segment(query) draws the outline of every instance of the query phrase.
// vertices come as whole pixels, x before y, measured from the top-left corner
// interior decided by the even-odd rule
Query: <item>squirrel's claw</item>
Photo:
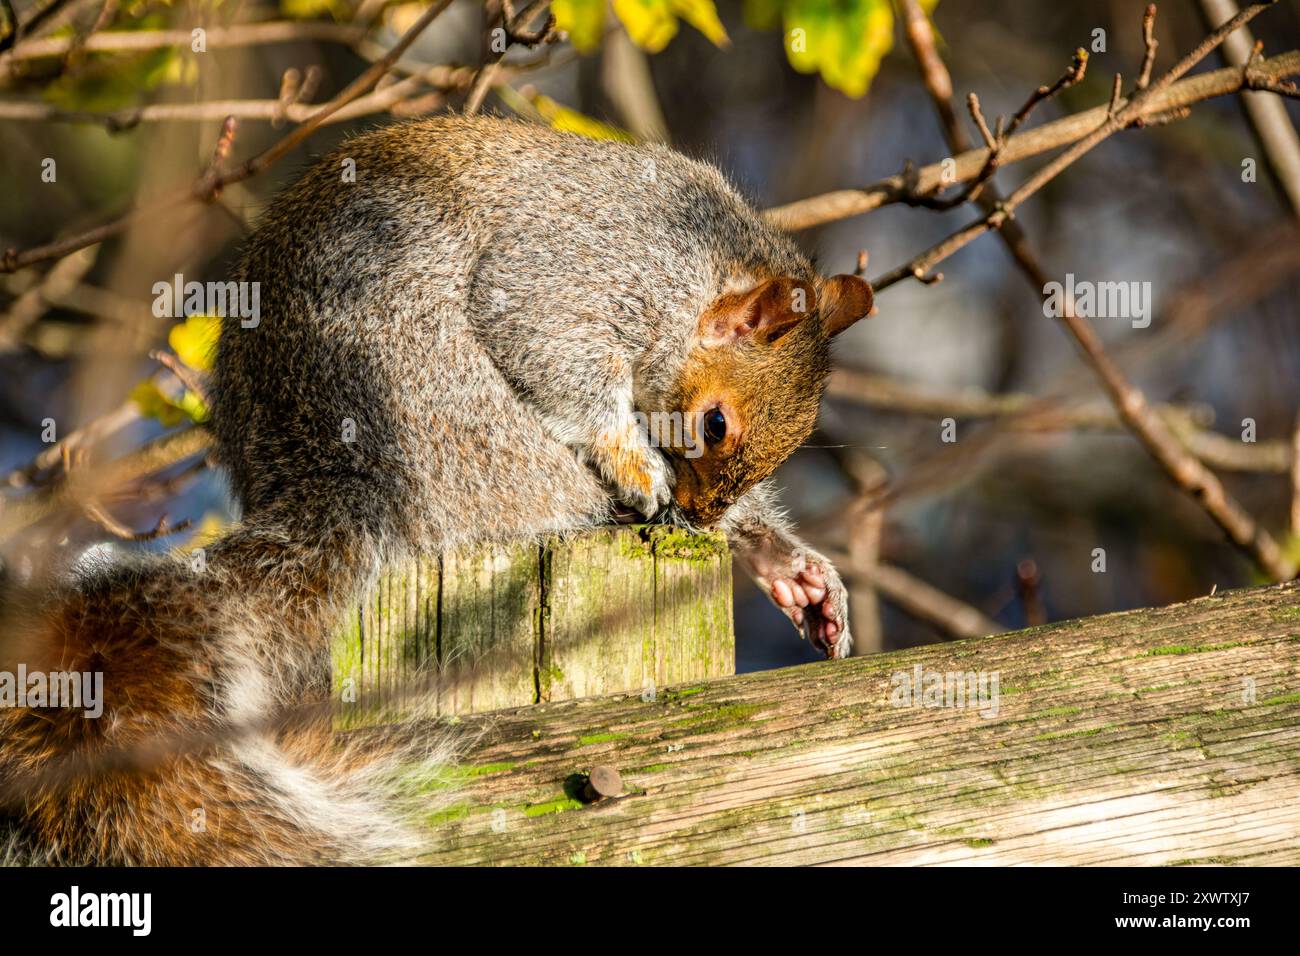
[[[849,656],[852,642],[847,620],[847,592],[834,569],[827,566],[809,565],[795,577],[772,579],[769,587],[770,595],[799,631],[830,659],[841,659]]]

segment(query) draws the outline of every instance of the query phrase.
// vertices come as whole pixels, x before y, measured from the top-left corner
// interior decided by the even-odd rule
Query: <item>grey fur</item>
[[[619,486],[601,454],[597,436],[625,425],[632,411],[664,408],[692,345],[698,317],[716,298],[774,274],[812,281],[816,273],[787,236],[766,224],[715,169],[662,147],[598,142],[540,127],[492,118],[441,117],[377,130],[346,142],[271,204],[246,252],[242,279],[261,283],[262,321],[250,330],[227,318],[216,361],[214,419],[219,451],[248,516],[270,513],[302,525],[351,523],[377,543],[384,557],[580,530],[609,520],[610,492],[648,514],[667,504],[672,479],[657,452],[645,449],[657,479],[649,497]],[[800,549],[767,493],[751,495],[746,521],[723,524],[748,554],[755,539],[780,540],[787,552]],[[354,443],[341,440],[345,419],[357,423]],[[340,176],[344,159],[355,161],[355,183]]]
[[[787,236],[765,224],[713,168],[659,147],[598,142],[495,118],[439,118],[370,132],[345,143],[273,202],[245,250],[240,279],[260,283],[261,320],[253,329],[225,319],[212,380],[215,445],[244,511],[242,526],[208,548],[208,570],[194,574],[180,556],[101,569],[24,621],[85,653],[103,647],[116,668],[157,656],[155,675],[182,675],[201,703],[196,726],[237,726],[328,695],[328,635],[346,606],[387,561],[490,541],[518,541],[576,532],[610,520],[614,497],[669,520],[687,520],[669,496],[681,463],[650,445],[633,414],[669,409],[685,400],[685,381],[720,374],[749,408],[747,443],[716,478],[726,512],[720,522],[740,558],[766,588],[812,564],[826,579],[827,599],[817,612],[841,629],[834,657],[849,650],[844,587],[828,562],[795,538],[765,477],[811,428],[828,365],[828,335],[820,322],[801,321],[779,350],[745,341],[729,364],[697,365],[701,316],[722,297],[744,292],[777,275],[810,284],[818,277]],[[235,806],[227,828],[249,836],[218,851],[181,834],[170,845],[149,839],[142,821],[167,818],[174,788],[163,774],[142,778],[140,801],[83,789],[75,815],[109,851],[99,862],[368,860],[405,844],[405,829],[373,792],[395,761],[352,761],[347,755],[300,751],[259,732],[184,762],[192,795]],[[10,739],[0,742],[0,769],[39,767],[62,747],[36,715],[10,714]],[[33,846],[0,816],[0,856],[77,862],[92,851],[74,827]],[[140,708],[128,689],[109,702],[108,726],[187,729],[186,719]],[[397,748],[397,764],[438,754]],[[356,182],[343,181],[343,160],[355,161]],[[258,801],[218,795],[260,793]]]

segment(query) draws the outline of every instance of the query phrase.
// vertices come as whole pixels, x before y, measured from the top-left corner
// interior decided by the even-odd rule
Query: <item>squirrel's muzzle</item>
[[[730,489],[711,489],[702,484],[699,477],[691,467],[679,469],[674,490],[674,503],[681,514],[691,525],[705,530],[716,525],[735,502],[737,495],[732,493]]]

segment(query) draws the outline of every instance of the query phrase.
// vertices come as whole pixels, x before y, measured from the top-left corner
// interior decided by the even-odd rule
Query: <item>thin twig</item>
[[[992,394],[976,389],[945,390],[926,387],[852,369],[838,368],[832,373],[827,390],[828,397],[901,414],[975,420],[999,420],[1012,432],[1035,433],[1068,431],[1085,432],[1113,432],[1127,429],[1111,404],[1064,405],[1061,401],[1018,392]],[[1244,473],[1287,474],[1291,469],[1292,455],[1289,441],[1279,439],[1247,443],[1212,430],[1213,414],[1209,407],[1161,404],[1154,408],[1188,451],[1212,467]]]
[[[87,503],[84,508],[86,516],[105,531],[121,539],[142,542],[154,540],[166,536],[178,533],[190,527],[191,523],[190,519],[185,519],[175,525],[171,525],[163,514],[151,530],[138,532],[119,522],[100,503]]]
[[[1117,72],[1114,76],[1113,81],[1111,98],[1108,107],[1108,115],[1112,115],[1117,112],[1122,98],[1122,94],[1123,78],[1122,74]]]
[[[905,203],[914,192],[931,193],[954,184],[966,182],[978,176],[987,161],[987,150],[979,147],[917,169],[913,178],[903,172],[861,189],[849,189],[822,194],[765,210],[764,216],[774,224],[791,231],[800,231],[869,212],[889,204]],[[1010,136],[1000,158],[1002,167],[1087,139],[1107,123],[1107,107],[1103,105]],[[1159,91],[1148,101],[1147,108],[1154,114],[1248,89],[1238,67],[1198,74]],[[1300,74],[1300,50],[1293,50],[1263,61],[1254,73],[1258,79],[1282,79]]]
[[[43,449],[28,464],[10,471],[0,484],[11,488],[22,489],[49,481],[59,473],[53,470],[67,460],[72,451],[91,446],[102,438],[140,419],[139,407],[132,401],[128,400],[112,411],[67,434],[62,440]]]
[[[953,597],[903,569],[889,564],[879,563],[869,569],[855,569],[861,578],[869,583],[885,598],[913,616],[935,625],[950,639],[964,639],[1002,633],[1007,629],[973,606]],[[835,550],[827,550],[827,557],[849,568],[849,555]]]
[[[967,103],[969,112],[976,125],[987,148],[992,152],[998,149],[999,145],[997,140],[989,128],[981,109],[979,100],[976,93],[972,92],[968,94]]]
[[[1162,102],[1162,95],[1179,78],[1215,49],[1226,36],[1273,4],[1274,0],[1267,0],[1251,5],[1212,33],[1153,85],[1138,93],[1117,110],[1106,112],[1106,119],[1092,131],[1034,173],[989,215],[959,230],[907,263],[873,281],[873,289],[880,290],[905,279],[930,273],[934,265],[963,248],[981,235],[999,228],[1013,216],[1015,210],[1071,165],[1113,134],[1127,127],[1145,115],[1165,112],[1172,107]],[[1239,90],[1245,80],[1239,73],[1236,85]]]
[[[533,0],[523,10],[516,13],[509,0],[502,0],[499,14],[488,22],[488,29],[503,29],[506,41],[499,51],[493,51],[481,66],[472,84],[463,108],[464,115],[472,115],[478,112],[497,78],[502,59],[514,43],[531,47],[552,42],[558,38],[555,17],[549,13],[542,26],[534,30],[528,29],[528,25],[551,0]]]
[[[319,70],[312,67],[297,90],[282,83],[281,95],[276,99],[246,99],[150,104],[107,112],[68,110],[40,101],[0,101],[0,119],[6,120],[99,125],[111,133],[126,132],[144,123],[167,122],[210,122],[232,116],[239,120],[266,121],[276,125],[286,120],[299,124],[309,119],[321,108],[310,103],[314,77],[319,78]],[[328,118],[322,125],[331,125],[386,111],[401,116],[427,110],[429,102],[441,103],[445,92],[468,89],[478,74],[473,67],[452,65],[423,66],[403,80],[362,97]],[[494,79],[499,82],[559,63],[546,56],[526,63],[499,64]],[[291,68],[285,77],[298,72]]]
[[[1060,318],[1109,394],[1121,417],[1178,486],[1192,496],[1226,533],[1229,539],[1278,581],[1288,580],[1295,576],[1294,564],[1282,554],[1274,539],[1230,496],[1219,480],[1202,462],[1185,450],[1138,389],[1126,377],[1106,351],[1093,326],[1075,310],[1073,302],[1065,302]],[[1250,5],[1216,29],[1153,85],[1137,93],[1121,107],[1109,112],[1104,123],[1034,174],[990,214],[957,232],[903,266],[872,283],[877,291],[908,277],[928,273],[933,266],[988,231],[996,230],[1012,216],[1015,209],[1068,167],[1107,138],[1145,116],[1168,110],[1154,107],[1160,95],[1222,43],[1226,37],[1273,4],[1270,0]]]
[[[181,383],[184,387],[198,396],[205,406],[211,407],[210,397],[202,375],[185,365],[178,357],[165,350],[151,350],[148,355],[169,370]]]
[[[1085,78],[1088,59],[1088,53],[1080,47],[1076,52],[1071,65],[1055,83],[1038,87],[1027,99],[1007,125],[1000,116],[996,123],[996,131],[991,131],[982,110],[978,96],[972,91],[967,98],[968,110],[987,148],[987,158],[979,174],[961,191],[948,199],[922,195],[914,191],[905,200],[910,205],[942,210],[954,208],[964,203],[978,199],[999,168],[1001,155],[1009,136],[1014,134],[1037,107]]]
[[[864,579],[855,582],[850,595],[850,616],[853,622],[854,640],[851,653],[854,657],[884,651],[884,637],[877,593],[870,581],[871,575],[879,565],[885,518],[884,510],[877,493],[887,484],[887,472],[879,462],[866,454],[854,453],[839,457],[841,466],[858,489],[858,501],[846,513],[846,533],[848,541],[849,562],[845,569],[851,577]]]
[[[1026,558],[1018,562],[1016,569],[1017,581],[1017,590],[1020,597],[1025,617],[1024,623],[1028,627],[1039,626],[1047,622],[1046,610],[1043,604],[1041,594],[1041,574],[1036,562],[1031,558]]]
[[[27,329],[41,318],[53,301],[78,284],[93,266],[96,260],[95,250],[87,249],[59,260],[49,271],[20,295],[10,306],[7,312],[0,315],[0,350],[17,346]]]
[[[1088,60],[1088,52],[1083,48],[1077,48],[1074,54],[1072,61],[1059,79],[1049,86],[1041,86],[1035,90],[1017,112],[1003,134],[1004,137],[1014,135],[1038,106],[1052,99],[1065,90],[1082,81],[1085,77]]]
[[[211,442],[210,433],[203,426],[191,426],[167,434],[144,445],[129,454],[94,468],[94,474],[81,477],[79,473],[90,469],[75,469],[63,480],[36,493],[17,499],[0,499],[0,540],[4,540],[16,532],[64,510],[80,512],[87,501],[99,501],[124,485],[178,463],[191,456],[207,450]]]
[[[312,20],[276,21],[241,24],[228,27],[210,27],[205,30],[205,45],[207,49],[242,47],[301,41],[328,42],[350,45],[365,37],[365,30],[354,25]],[[175,46],[189,47],[193,39],[191,28],[163,30],[120,30],[96,33],[80,45],[86,53],[144,52]],[[0,76],[15,62],[62,57],[78,45],[76,36],[56,36],[24,40],[0,56]]]
[[[221,172],[215,163],[202,173],[189,189],[178,191],[145,206],[137,206],[114,220],[64,239],[23,251],[9,249],[0,259],[0,272],[10,272],[35,262],[59,258],[75,250],[119,234],[140,219],[154,215],[191,201],[213,202],[226,186],[246,180],[262,172],[293,150],[331,117],[372,89],[416,39],[450,4],[452,0],[438,0],[429,7],[384,56],[361,74],[333,99],[269,148],[230,170]]]
[[[1300,220],[1300,138],[1286,105],[1270,93],[1295,96],[1295,86],[1260,74],[1258,67],[1262,58],[1263,43],[1253,42],[1248,28],[1236,32],[1223,43],[1220,53],[1225,65],[1242,67],[1248,92],[1241,92],[1240,100],[1254,136],[1263,150],[1264,158],[1273,179],[1290,206],[1293,217]],[[1220,22],[1235,13],[1237,8],[1234,0],[1201,0],[1200,7],[1204,18],[1208,23]]]
[[[1144,56],[1136,83],[1136,87],[1138,91],[1144,90],[1149,86],[1151,74],[1159,44],[1155,37],[1154,29],[1156,14],[1156,4],[1150,2],[1143,13],[1142,31],[1144,46]]]

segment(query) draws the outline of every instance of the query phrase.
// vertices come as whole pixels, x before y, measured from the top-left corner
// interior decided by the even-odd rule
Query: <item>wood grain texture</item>
[[[650,702],[633,695],[545,704],[465,720],[467,743],[453,806],[436,818],[436,849],[420,862],[435,864],[1103,864],[1300,863],[1300,588],[1289,585],[1240,591],[1165,608],[1082,619],[991,637],[662,689]],[[998,679],[996,716],[972,707],[897,705],[898,674],[914,676],[919,665],[923,674],[978,673]],[[584,775],[600,765],[620,771],[627,795],[589,805],[578,800]]]
[[[479,713],[534,703],[628,691],[652,693],[656,685],[734,674],[730,555],[720,535],[692,535],[673,528],[624,526],[604,529],[542,546],[497,546],[417,560],[388,570],[353,610],[333,642],[334,680],[342,727],[388,722],[413,713],[448,715]]]

